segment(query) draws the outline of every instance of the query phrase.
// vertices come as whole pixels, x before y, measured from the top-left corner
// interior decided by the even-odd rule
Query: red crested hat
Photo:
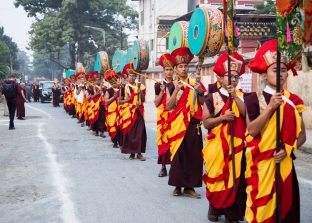
[[[72,80],[76,80],[76,76],[77,75],[73,74],[68,77]]]
[[[67,78],[63,78],[63,83],[70,83],[70,80]]]
[[[189,64],[194,57],[194,56],[189,49],[190,48],[185,47],[181,47],[174,50],[171,54],[171,55],[174,59],[174,63],[176,67],[179,64]]]
[[[240,75],[244,74],[245,72],[245,64],[244,60],[242,56],[236,52],[233,52],[230,56],[230,69],[231,71],[235,71]],[[224,53],[220,55],[215,64],[213,71],[219,76],[224,76],[228,71],[228,52],[224,52]]]
[[[134,73],[130,71],[134,69],[133,66],[133,64],[131,63],[129,63],[125,65],[121,74],[124,79],[130,74],[132,73],[132,74]]]
[[[91,74],[91,78],[94,79],[98,77],[99,75],[98,71],[93,71]]]
[[[86,78],[85,77],[86,74],[84,72],[80,72],[76,74],[76,79],[82,78]]]
[[[105,81],[109,82],[111,84],[116,83],[116,82],[118,79],[118,74],[112,69],[111,69],[107,71],[104,77]]]
[[[249,68],[254,72],[261,74],[261,73],[265,73],[269,67],[277,62],[277,39],[273,39],[264,43],[259,49],[256,53],[255,57],[249,63]],[[286,65],[288,70],[292,69],[294,75],[297,75],[297,72],[293,69],[293,65],[287,63],[287,59],[285,57],[281,56],[281,63],[285,64]]]
[[[170,55],[172,54],[167,53],[166,54],[162,54],[160,58],[159,59],[159,63],[163,68],[168,67],[169,67],[173,68],[175,65],[175,59]]]
[[[91,76],[90,74],[86,74],[85,77],[87,81],[89,81]]]

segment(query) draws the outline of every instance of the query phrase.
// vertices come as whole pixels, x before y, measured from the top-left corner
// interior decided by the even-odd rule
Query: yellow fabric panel
[[[122,117],[122,125],[123,125],[122,127],[123,129],[128,127],[131,123],[133,119],[133,117],[135,113],[133,110],[135,106],[135,105],[129,103],[125,103],[124,105],[123,103],[122,109],[120,111],[120,117]],[[125,120],[130,119],[127,121]]]
[[[112,113],[108,115],[106,115],[106,120],[105,120],[107,125],[111,127],[113,127],[115,124],[117,120],[117,113],[115,112]]]
[[[168,111],[165,111],[165,106],[162,104],[160,104],[157,108],[157,121],[162,120],[162,119],[167,120],[168,116]],[[161,132],[161,130],[163,127],[163,125],[161,124],[157,124],[157,145],[161,145],[164,140],[166,140],[166,137],[163,136]]]
[[[296,105],[296,108],[299,113],[303,113],[306,109],[306,106],[304,105]]]
[[[216,137],[212,139],[208,140],[206,136],[206,143],[203,150],[205,168],[209,177],[216,177],[220,174],[220,170],[223,168],[224,164],[224,158],[221,145],[222,143],[221,137],[219,137],[221,131],[222,125],[220,125],[212,129],[212,133],[216,135]]]
[[[257,166],[258,168],[259,186],[258,193],[256,199],[260,198],[269,194],[271,194],[272,190],[272,187],[268,185],[273,185],[273,184],[275,180],[275,172],[276,164],[274,159],[268,159],[266,160],[260,161]]]
[[[251,152],[253,148],[254,147],[247,147],[246,150],[245,154],[246,160],[246,166],[250,166],[249,167],[252,165],[253,161]],[[251,177],[251,170],[250,168],[246,168],[245,174],[245,178],[247,178]]]
[[[241,174],[241,163],[243,152],[243,151],[240,152],[235,154],[235,171],[236,179],[238,179]],[[230,175],[228,183],[228,187],[231,188],[234,186],[233,181],[233,168],[232,161],[230,161],[229,164],[229,171]]]
[[[127,85],[127,88],[126,86],[125,90],[128,95],[131,95],[131,92],[129,88],[131,88],[131,86]],[[132,88],[132,91],[135,93],[133,94],[137,94],[138,90],[137,91],[137,83],[132,85],[136,87],[136,88]],[[137,103],[137,101],[138,97],[134,97],[132,104],[136,105]],[[140,90],[142,91],[146,89],[146,87],[142,84],[140,84]]]
[[[206,172],[207,176],[211,178],[215,178],[222,174],[223,174],[223,169],[225,164],[225,160],[222,143],[221,134],[223,134],[229,148],[229,157],[232,153],[230,144],[231,136],[226,132],[229,127],[229,123],[222,123],[212,129],[211,132],[216,137],[209,139],[206,136],[206,143],[204,147],[203,152],[204,165]],[[224,191],[227,188],[233,188],[233,182],[232,161],[228,162],[229,172],[230,175],[228,181],[228,185],[225,185],[225,181],[218,181],[213,184],[207,183],[206,185],[210,192]],[[242,151],[235,155],[236,178],[239,178],[241,171],[241,167]],[[234,137],[234,147],[238,147],[244,143],[242,139]],[[236,117],[240,116],[238,108],[234,100],[232,107]]]
[[[176,119],[171,123],[171,128],[169,132],[168,133],[168,137],[170,137],[170,138],[184,131],[186,131],[186,127],[184,121],[184,115],[181,111],[180,113]],[[172,142],[171,143],[170,147],[171,159],[171,161],[179,148],[183,140],[183,137],[181,137],[181,138]],[[189,118],[188,121],[190,118],[189,116]]]
[[[275,210],[276,204],[276,193],[274,193],[272,198],[265,206],[259,207],[257,209],[257,213],[256,218],[259,223],[264,221],[272,216],[273,216]]]
[[[196,97],[196,100],[195,104],[193,103],[194,99],[195,90],[194,92],[194,90],[190,90],[188,97],[188,102],[190,105],[190,107],[191,115],[195,114],[198,110],[198,101]],[[196,84],[196,80],[194,79],[189,78],[189,82],[191,86],[194,86]]]

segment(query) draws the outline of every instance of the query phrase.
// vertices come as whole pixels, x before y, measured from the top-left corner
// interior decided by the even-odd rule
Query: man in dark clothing
[[[14,124],[14,119],[16,108],[16,101],[18,93],[18,86],[14,77],[11,77],[7,80],[5,80],[1,87],[0,91],[5,95],[9,112],[10,121],[9,126],[9,130],[11,130],[15,129]]]

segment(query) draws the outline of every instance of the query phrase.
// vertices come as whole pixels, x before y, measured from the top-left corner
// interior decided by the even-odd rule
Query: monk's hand
[[[273,155],[274,158],[276,163],[280,163],[286,156],[286,152],[285,149],[282,149],[278,152],[275,151]]]
[[[184,84],[183,83],[179,81],[175,81],[175,89],[177,89],[177,91],[181,90],[184,86]]]
[[[161,92],[165,93],[165,85],[163,84],[161,84],[160,87]]]
[[[276,93],[272,96],[270,100],[269,105],[268,105],[271,110],[275,110],[278,106],[280,106],[283,101],[282,96],[282,94],[278,92],[279,93]]]
[[[195,84],[194,88],[199,95],[203,95],[204,93],[204,92],[200,84]]]
[[[229,95],[230,93],[232,97],[235,98],[237,97],[236,92],[234,86],[230,85],[228,85],[227,88]]]
[[[224,121],[230,121],[234,120],[235,117],[235,113],[232,111],[228,111],[223,115],[222,116]]]

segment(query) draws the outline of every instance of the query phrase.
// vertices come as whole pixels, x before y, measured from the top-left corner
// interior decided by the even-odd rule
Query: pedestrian
[[[39,102],[39,92],[40,94],[39,89],[39,84],[37,83],[36,82],[33,86],[33,92],[34,102]]]
[[[53,107],[60,107],[59,102],[60,104],[60,100],[61,90],[58,84],[58,80],[56,79],[55,79],[53,84],[52,91],[52,101]]]
[[[294,152],[306,141],[306,134],[302,114],[305,109],[304,103],[301,98],[283,88],[288,76],[288,72],[293,66],[287,63],[287,59],[281,56],[280,68],[281,92],[276,92],[277,60],[277,40],[273,39],[266,42],[260,47],[255,56],[249,63],[249,68],[254,72],[259,73],[266,83],[266,85],[263,91],[246,94],[244,98],[247,110],[246,117],[247,128],[246,139],[246,170],[245,174],[247,185],[247,198],[245,218],[246,216],[246,222],[276,222],[276,164],[280,163],[280,198],[281,222],[286,223],[300,223],[300,211],[299,186],[293,161],[295,158]],[[280,138],[281,150],[276,153],[276,108],[280,106],[281,118]]]
[[[124,128],[123,135],[123,143],[121,151],[126,154],[130,154],[129,159],[132,160],[136,158],[141,161],[145,161],[147,159],[141,154],[146,152],[146,140],[147,140],[145,123],[144,118],[144,106],[146,91],[146,89],[144,85],[140,83],[136,83],[136,74],[130,71],[133,69],[133,65],[134,64],[130,63],[125,65],[123,69],[122,75],[128,75],[128,83],[125,87],[125,98],[122,102],[127,106],[124,114],[123,121]],[[135,153],[137,155],[135,158]]]
[[[154,87],[155,91],[155,96],[154,103],[157,109],[157,135],[158,157],[158,161],[157,163],[161,165],[161,169],[158,175],[160,177],[167,176],[167,172],[166,165],[170,164],[170,145],[166,137],[166,131],[164,131],[164,126],[168,118],[170,112],[166,107],[166,90],[168,89],[170,95],[172,95],[174,89],[173,78],[174,59],[171,55],[167,53],[162,55],[159,60],[159,64],[163,67],[164,80],[160,82],[155,83]]]
[[[26,95],[25,85],[24,83],[20,83],[22,84],[18,85],[18,93],[16,103],[16,115],[17,119],[21,120],[25,120],[25,101],[26,103],[28,102],[25,95]]]
[[[31,97],[33,96],[32,93],[32,88],[31,84],[27,83],[25,88],[26,96],[26,100],[27,98],[28,102],[31,102]]]
[[[199,194],[195,192],[194,187],[202,187],[202,176],[203,166],[202,151],[203,145],[201,128],[202,114],[202,106],[204,102],[204,93],[206,89],[201,83],[197,83],[194,79],[188,78],[188,66],[194,56],[193,55],[188,48],[183,47],[174,50],[171,54],[175,60],[176,71],[178,75],[179,80],[175,81],[175,88],[171,96],[167,90],[167,97],[166,106],[169,110],[173,109],[166,124],[170,130],[168,133],[168,137],[170,145],[171,165],[169,173],[169,185],[176,187],[173,192],[173,196],[182,196],[182,188],[184,188],[184,195],[195,198],[200,198]]]
[[[111,70],[105,73],[105,81],[107,81],[112,86],[106,90],[104,97],[105,97],[105,102],[106,106],[105,113],[106,118],[105,118],[107,130],[110,136],[113,143],[113,148],[118,148],[118,143],[120,147],[122,145],[121,140],[121,131],[118,125],[119,112],[118,109],[119,85],[119,79],[118,74],[113,70]]]
[[[228,53],[224,52],[217,60],[213,70],[218,76],[218,82],[222,85],[213,93],[209,93],[206,98],[203,110],[203,122],[204,126],[208,131],[206,138],[206,144],[203,150],[203,155],[205,171],[203,178],[206,188],[206,195],[209,202],[208,219],[211,221],[218,221],[219,216],[224,215],[227,223],[237,223],[244,220],[246,197],[246,186],[244,174],[246,164],[244,156],[244,135],[246,130],[245,117],[246,110],[243,98],[243,94],[240,89],[236,89],[241,75],[245,72],[245,65],[243,57],[234,51],[230,56],[231,85],[229,85],[228,68]],[[232,121],[233,125],[235,173],[235,189],[233,182],[233,174],[231,136],[229,131],[230,121]],[[232,102],[232,111],[230,111],[230,99]],[[228,96],[231,94],[232,99]]]
[[[5,96],[9,112],[9,116],[10,120],[9,125],[9,130],[14,130],[15,128],[14,124],[14,120],[17,103],[18,89],[18,85],[14,76],[10,76],[9,79],[5,80],[0,90],[1,90],[2,94]]]

